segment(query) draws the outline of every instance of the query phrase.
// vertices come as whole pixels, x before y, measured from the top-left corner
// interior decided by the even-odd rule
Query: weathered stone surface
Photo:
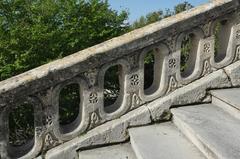
[[[222,108],[226,111],[230,113],[231,115],[235,116],[235,117],[240,119],[240,99],[239,97],[240,93],[240,89],[238,88],[233,88],[229,89],[225,89],[215,90],[211,91],[212,96],[213,95],[212,99],[212,103]]]
[[[232,115],[233,116],[239,119],[240,119],[240,111],[231,105],[224,101],[220,99],[215,97],[216,96],[212,96],[212,104],[213,104],[221,108],[225,111]]]
[[[188,30],[194,27],[196,27],[205,22],[207,17],[215,18],[222,14],[235,10],[238,6],[233,3],[232,0],[222,0],[220,1],[215,1],[210,4],[206,4],[199,7],[195,8],[190,11],[181,13],[175,16],[170,17],[140,29],[131,32],[117,38],[114,38],[110,40],[105,42],[56,61],[50,63],[42,66],[36,69],[29,71],[25,73],[2,82],[0,82],[0,94],[11,94],[16,95],[20,92],[25,92],[27,95],[35,93],[36,90],[40,90],[45,89],[51,86],[64,81],[72,78],[80,73],[108,62],[143,48],[164,39],[168,38],[172,33],[172,31],[183,32],[183,30]]]
[[[115,120],[115,121],[110,122],[98,127],[99,128],[94,129],[90,131],[86,134],[80,136],[55,148],[52,149],[46,153],[45,157],[51,159],[57,159],[61,158],[64,159],[68,159],[68,156],[73,153],[76,153],[77,150],[84,147],[89,147],[106,144],[111,143],[116,143],[125,141],[129,137],[126,130],[127,126],[123,122],[119,122],[119,120]],[[65,156],[66,158],[62,157]]]
[[[55,148],[60,150],[52,151],[55,153],[57,152],[61,154],[66,151],[60,151],[61,147],[69,147],[69,150],[75,151],[80,148],[85,147],[89,147],[97,145],[101,145],[105,144],[125,141],[129,137],[127,133],[127,128],[134,126],[138,126],[145,125],[151,123],[151,120],[156,121],[170,120],[171,114],[169,111],[170,106],[175,105],[180,105],[192,103],[196,103],[200,102],[207,96],[206,91],[207,89],[227,87],[230,87],[231,85],[226,75],[222,69],[211,74],[177,90],[166,96],[167,97],[157,99],[130,112],[116,120],[107,123],[91,131],[96,133],[88,133],[77,139],[74,139],[73,142],[68,142],[57,148]],[[50,150],[46,155],[52,153]],[[72,146],[76,144],[76,147]],[[74,143],[75,144],[69,144]]]
[[[140,159],[205,159],[205,158],[197,148],[185,138],[185,136],[179,132],[177,128],[170,122],[166,122],[168,123],[164,123],[148,126],[136,128],[133,128],[129,130],[131,143],[135,152],[137,157]]]
[[[240,88],[230,88],[232,89],[227,89],[215,90],[211,91],[211,94],[215,97],[227,103],[233,107],[234,107],[239,110],[240,110]]]
[[[229,114],[222,109],[217,106],[210,104],[206,104],[204,105],[200,105],[190,106],[172,109],[173,117],[173,121],[182,132],[202,151],[208,158],[231,159],[240,159],[240,137],[239,133],[240,129],[240,121]]]
[[[227,74],[231,80],[233,86],[240,86],[240,61],[238,61],[230,65],[225,68],[224,69]]]
[[[224,88],[231,87],[231,83],[228,78],[228,77],[223,70],[219,70],[210,74],[207,76],[193,82],[183,87],[178,89],[165,97],[157,99],[147,104],[147,106],[151,114],[151,118],[155,121],[159,121],[164,120],[164,115],[165,114],[169,114],[168,112],[169,108],[173,105],[176,106],[194,103],[205,102],[209,102],[212,100],[211,99],[207,93],[208,88],[209,89],[220,88]],[[170,118],[165,118],[166,119],[170,119],[171,116],[168,116]]]
[[[113,146],[108,146],[100,148],[96,148],[91,150],[81,151],[79,153],[79,159],[137,159],[134,152],[133,151],[130,143],[125,143],[127,144],[121,144]]]
[[[95,146],[108,144],[113,143],[117,143],[126,141],[129,137],[128,133],[127,128],[133,126],[138,126],[147,124],[151,123],[150,114],[148,108],[144,106],[134,110],[118,119],[111,121],[92,130],[87,133],[61,145],[57,147],[52,149],[46,153],[46,158],[53,159],[59,159],[59,157],[63,157],[60,159],[68,159],[68,155],[73,154],[71,153],[75,154],[78,149],[82,148]]]
[[[144,105],[137,109],[130,112],[125,115],[124,115],[119,119],[123,122],[126,123],[126,124],[128,127],[139,126],[148,124],[152,122],[151,119],[151,117],[148,107],[147,107]]]
[[[167,96],[164,98],[160,98],[153,101],[147,104],[147,106],[151,114],[151,117],[153,121],[161,121],[170,120],[171,116],[171,114],[169,110],[172,103],[171,98],[171,96]]]
[[[228,76],[225,74],[223,70],[219,70],[217,71],[212,73],[207,76],[204,77],[191,83],[184,87],[180,88],[171,94],[172,101],[172,105],[182,105],[194,103],[198,103],[202,101],[207,95],[207,89],[223,88],[230,87],[231,87],[231,84],[229,80],[228,81]]]
[[[79,148],[96,146],[124,141],[129,138],[127,128],[149,124],[151,120],[156,121],[170,120],[171,116],[169,109],[172,105],[177,106],[193,103],[210,102],[212,98],[206,93],[209,89],[230,87],[232,82],[234,86],[238,86],[238,66],[234,65],[227,67],[225,72],[221,69],[240,59],[240,22],[239,18],[240,12],[239,3],[231,0],[218,0],[192,9],[137,30],[84,50],[72,55],[45,65],[4,81],[0,82],[0,128],[5,133],[0,133],[0,144],[2,148],[1,155],[6,159],[10,154],[7,137],[8,127],[8,112],[19,103],[33,97],[38,102],[34,106],[35,129],[34,144],[32,149],[27,150],[27,155],[15,153],[20,156],[31,158],[53,148],[45,154],[47,158],[61,158],[75,157]],[[81,101],[79,105],[81,109],[76,121],[66,126],[59,125],[59,94],[66,85],[75,83],[80,86]],[[115,65],[122,66],[119,70],[119,80],[120,90],[117,100],[107,108],[104,104],[104,87],[105,73],[110,67]],[[225,31],[221,36],[224,46],[220,53],[223,58],[218,62],[214,56],[214,42],[213,28],[218,21],[222,22],[227,18]],[[148,89],[144,89],[144,58],[149,51],[154,53],[154,77],[153,84]],[[193,34],[192,46],[187,63],[186,71],[181,72],[181,48],[184,37]],[[21,152],[22,145],[16,152]],[[38,109],[36,105],[40,105]]]

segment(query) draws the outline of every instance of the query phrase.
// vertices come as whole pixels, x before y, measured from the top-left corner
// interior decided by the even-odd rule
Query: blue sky
[[[129,17],[129,21],[130,23],[139,18],[140,16],[145,15],[150,12],[160,10],[158,9],[164,10],[167,8],[173,9],[172,8],[177,4],[186,1],[186,0],[109,0],[109,2],[112,8],[119,11],[119,10],[128,9],[130,14]],[[195,6],[208,2],[208,0],[187,0],[190,3]]]

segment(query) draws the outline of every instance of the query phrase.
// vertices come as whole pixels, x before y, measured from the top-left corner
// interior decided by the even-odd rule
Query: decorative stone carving
[[[89,124],[89,129],[93,129],[92,128],[97,126],[100,122],[100,118],[97,112],[92,112],[90,116],[90,124],[89,122],[90,126]]]
[[[173,59],[169,59],[168,64],[169,64],[169,68],[172,68],[170,69],[175,68],[176,68],[176,59],[172,58]]]
[[[236,49],[236,55],[238,58],[239,60],[240,58],[240,45],[238,45]]]
[[[2,126],[0,130],[1,140],[0,158],[4,158],[8,152],[8,147],[6,141],[7,118],[8,110],[12,109],[17,100],[24,101],[26,96],[37,96],[42,104],[36,109],[37,104],[33,104],[35,113],[35,134],[38,140],[42,144],[36,143],[33,149],[26,150],[25,154],[28,154],[20,158],[35,158],[40,154],[47,158],[47,154],[42,150],[48,149],[60,144],[63,140],[67,142],[75,137],[75,132],[79,134],[86,129],[95,127],[109,120],[114,120],[118,118],[123,114],[128,113],[129,107],[133,109],[149,102],[156,100],[160,95],[164,97],[169,93],[182,86],[183,81],[178,74],[173,74],[179,66],[179,49],[176,53],[177,39],[182,33],[193,32],[200,27],[202,28],[205,36],[200,35],[199,37],[204,38],[208,37],[212,40],[210,36],[212,29],[212,21],[220,21],[226,18],[231,18],[231,14],[237,11],[239,16],[234,17],[228,20],[236,25],[240,18],[239,6],[235,5],[237,4],[226,2],[221,3],[212,3],[210,7],[201,7],[193,11],[190,11],[179,16],[173,17],[168,20],[154,24],[112,40],[85,50],[71,56],[36,69],[1,83],[0,94],[0,109],[2,120]],[[62,141],[60,136],[55,130],[59,123],[54,123],[58,117],[54,114],[58,109],[55,91],[55,86],[63,85],[79,76],[84,76],[88,82],[82,84],[84,92],[87,99],[87,103],[82,103],[88,107],[83,110],[81,128],[74,130],[68,134],[64,135]],[[125,61],[126,58],[130,63],[119,63],[124,66],[123,76],[132,72],[128,79],[127,83],[135,88],[124,88],[122,95],[124,98],[123,102],[125,105],[125,92],[128,92],[127,99],[127,106],[120,109],[120,113],[104,115],[100,112],[99,107],[103,108],[102,95],[98,93],[105,90],[92,89],[96,87],[100,89],[104,89],[96,86],[99,82],[100,87],[104,79],[97,77],[101,77],[105,74],[99,74],[99,69],[104,70],[101,66],[107,66],[121,60]],[[166,43],[169,49],[163,49],[163,54],[157,51],[157,62],[159,58],[165,65],[162,67],[158,67],[156,71],[159,73],[164,72],[160,78],[164,80],[164,84],[166,84],[167,93],[162,94],[162,92],[149,96],[151,97],[144,96],[138,92],[142,74],[140,72],[142,68],[143,60],[139,60],[143,49],[157,47]],[[95,136],[88,136],[88,140],[79,140],[76,146],[70,147],[70,152],[65,147],[63,153],[69,158],[68,153],[76,152],[74,148],[79,149],[83,143],[86,148],[99,144],[108,144],[124,138],[119,138],[123,135],[127,138],[124,125],[115,124],[115,126]],[[221,88],[232,86],[222,70],[216,72],[216,75],[202,79],[204,80],[196,83],[201,85],[195,88],[201,93],[191,93],[196,90],[186,90],[189,92],[179,92],[187,94],[183,96],[190,99],[187,103],[193,102],[200,102],[202,97],[195,98],[199,94],[204,97],[205,89],[212,88]],[[142,114],[147,118],[146,123],[150,120],[150,113],[147,108],[152,109],[151,114],[161,112],[154,104],[152,107],[145,108],[146,112],[137,111],[130,120],[141,119]],[[202,74],[205,75],[221,67],[212,67],[209,59],[202,62]],[[234,35],[233,43],[239,45],[235,48],[236,58],[240,59],[240,47],[239,43],[240,37],[240,31],[238,27]],[[209,54],[212,49],[213,44],[205,42],[202,52]],[[181,101],[168,101],[163,105],[180,104],[186,104]],[[61,156],[61,150],[56,153],[52,157]],[[75,82],[80,84],[80,78],[76,78]],[[133,121],[133,125],[137,125],[139,121]],[[169,78],[167,83],[165,83],[165,78]],[[179,93],[178,100],[182,97]],[[124,119],[118,122],[125,122]],[[190,81],[194,83],[194,78]],[[93,92],[85,93],[90,90]],[[211,83],[208,86],[209,79]],[[86,127],[86,119],[88,123]],[[105,137],[101,135],[107,134]],[[169,58],[169,61],[164,61]],[[163,88],[165,92],[165,85]],[[210,56],[206,56],[205,59]]]
[[[204,46],[204,50],[203,48],[204,53],[210,53],[211,49],[210,51],[210,45],[211,47],[210,43],[205,43]]]
[[[99,123],[99,118],[96,112],[93,112],[91,115],[91,122],[95,124]]]
[[[96,92],[92,92],[93,93],[90,93],[89,97],[89,101],[92,105],[93,104],[98,102],[98,94]]]
[[[138,74],[134,74],[130,77],[131,85],[135,86],[139,84],[139,78]]]
[[[205,60],[203,68],[203,72],[202,75],[206,75],[212,72],[211,66],[209,60]]]
[[[236,33],[236,39],[238,39],[239,41],[240,37],[240,30],[237,30]]]
[[[177,89],[178,85],[176,78],[173,76],[171,76],[169,82],[169,87],[167,93],[169,93]]]
[[[46,118],[46,123],[45,123],[47,127],[48,127],[52,126],[53,122],[52,120],[52,116],[50,115],[49,114]]]
[[[56,146],[58,143],[59,142],[55,139],[53,137],[50,133],[47,133],[44,140],[45,147],[47,148]]]
[[[141,104],[141,100],[139,96],[135,93],[133,93],[131,97],[131,109],[133,109],[137,107]]]

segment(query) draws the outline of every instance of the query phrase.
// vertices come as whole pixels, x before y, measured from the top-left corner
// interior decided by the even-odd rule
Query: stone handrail
[[[217,0],[171,17],[167,18],[155,23],[92,47],[61,59],[42,66],[22,74],[0,82],[0,158],[33,158],[39,155],[40,153],[72,139],[108,121],[116,119],[130,111],[137,108],[146,103],[167,95],[177,89],[230,64],[240,59],[240,20],[239,1],[233,0]],[[20,103],[27,102],[32,104],[34,108],[34,122],[35,132],[32,144],[25,145],[15,148],[9,144],[9,112]],[[76,121],[67,126],[69,131],[59,124],[59,95],[62,88],[73,83],[80,85],[81,102],[79,106],[81,110]],[[117,65],[121,66],[120,79],[120,93],[115,103],[109,107],[114,108],[114,111],[106,111],[104,107],[104,77],[105,73],[110,67]],[[150,50],[154,50],[154,79],[151,87],[144,91],[144,58]],[[180,72],[181,62],[181,45],[185,35],[193,35],[192,45],[187,66],[184,72]],[[220,49],[217,56],[214,55],[215,46],[214,29],[218,23],[222,24],[222,32],[220,32]]]

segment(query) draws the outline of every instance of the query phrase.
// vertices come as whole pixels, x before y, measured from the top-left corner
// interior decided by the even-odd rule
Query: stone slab
[[[220,159],[240,159],[240,120],[232,116],[228,113],[219,107],[212,104],[203,104],[205,105],[185,106],[187,107],[176,108],[171,110],[173,114],[173,121],[181,130],[208,158],[213,159],[217,158]]]
[[[108,146],[100,148],[96,148],[91,150],[80,151],[79,154],[79,159],[137,159],[134,152],[133,151],[130,143],[125,143],[127,144],[121,144],[112,146]]]
[[[224,68],[225,72],[227,73],[231,81],[233,86],[240,86],[240,61],[238,61]]]
[[[224,70],[218,70],[206,76],[178,89],[164,97],[156,99],[153,101],[147,104],[146,105],[150,111],[151,117],[153,121],[162,121],[170,118],[169,108],[173,105],[175,106],[192,104],[195,103],[200,103],[204,102],[207,103],[211,102],[211,98],[207,92],[207,90],[213,89],[228,88],[232,86],[227,75]]]
[[[240,110],[240,88],[233,88],[229,89],[224,89],[211,91],[211,94],[215,97],[221,100],[235,108],[239,110]]]
[[[193,144],[188,141],[171,122],[165,122],[167,123],[163,123],[155,125],[141,127],[137,128],[133,128],[129,130],[130,134],[130,141],[138,159],[194,159],[204,159],[203,154],[201,154]]]

